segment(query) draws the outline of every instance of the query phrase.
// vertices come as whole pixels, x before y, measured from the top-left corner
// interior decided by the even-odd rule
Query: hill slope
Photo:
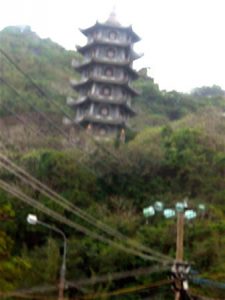
[[[192,262],[194,270],[200,272],[200,276],[219,281],[225,281],[225,256],[224,247],[225,211],[224,207],[225,185],[225,143],[224,92],[214,87],[195,90],[192,95],[161,91],[151,78],[147,77],[142,70],[142,75],[136,85],[144,93],[133,102],[140,115],[132,120],[132,125],[137,131],[126,144],[120,145],[104,144],[105,148],[88,145],[80,150],[59,145],[59,134],[51,130],[45,132],[38,138],[25,126],[19,129],[14,128],[14,138],[8,146],[10,126],[15,127],[15,120],[2,105],[3,103],[12,108],[31,125],[38,117],[28,103],[34,104],[61,126],[62,114],[51,104],[1,56],[1,78],[5,79],[19,91],[23,99],[17,96],[2,81],[0,86],[1,140],[6,147],[0,149],[15,162],[64,197],[72,204],[77,206],[131,238],[165,255],[175,257],[176,229],[176,219],[166,220],[157,215],[146,223],[142,213],[144,207],[151,205],[156,201],[163,201],[166,207],[174,207],[175,203],[188,196],[190,200],[190,205],[196,207],[200,203],[206,204],[206,212],[194,220],[185,224],[185,259]],[[121,288],[154,282],[168,277],[156,262],[144,260],[94,239],[49,217],[35,209],[21,202],[16,198],[0,190],[0,290],[8,291],[18,288],[27,288],[37,285],[56,285],[59,273],[61,240],[40,226],[33,227],[26,224],[27,213],[35,213],[43,221],[50,222],[63,230],[68,238],[67,279],[75,280],[151,266],[158,270],[153,274],[147,274],[88,286],[87,290],[91,293],[98,291],[110,291]],[[49,40],[42,40],[28,28],[22,29],[13,27],[3,30],[0,34],[1,46],[38,84],[49,96],[65,107],[66,98],[72,92],[69,86],[69,78],[76,76],[70,66],[72,58],[80,59],[76,52],[66,50]],[[0,172],[1,179],[16,187],[69,220],[75,221],[100,234],[104,233],[71,213],[71,205],[68,210],[53,202],[47,196],[23,183],[8,171],[1,167]],[[127,295],[125,299],[141,299],[146,296],[152,299],[174,299],[169,286],[154,290],[148,290],[139,295]],[[203,295],[222,297],[224,291],[206,286],[202,289],[195,285]],[[72,290],[70,297],[81,296],[82,292]],[[37,128],[42,130],[44,125],[42,120],[37,121]],[[22,137],[24,144],[17,148]],[[29,142],[31,147],[25,148]],[[48,137],[47,143],[42,142]]]
[[[73,51],[68,51],[63,48],[49,39],[42,39],[27,26],[23,29],[16,27],[8,27],[0,32],[0,40],[1,48],[40,86],[49,97],[55,100],[59,103],[70,113],[66,105],[66,98],[74,93],[69,84],[69,79],[78,76],[71,66],[72,59],[81,59],[77,52]],[[149,125],[153,126],[165,124],[171,121],[179,119],[191,112],[195,112],[204,107],[215,106],[224,108],[225,104],[224,96],[224,92],[217,88],[208,88],[196,90],[192,95],[184,94],[173,91],[171,92],[161,91],[153,79],[146,76],[146,71],[140,70],[140,79],[134,84],[142,92],[141,96],[134,100],[134,106],[139,115],[131,121],[132,126],[137,129],[141,129]],[[28,103],[33,103],[43,110],[50,112],[59,112],[54,106],[50,104],[46,100],[8,61],[1,54],[1,76],[9,82],[26,100],[22,102],[5,85],[1,83],[1,102],[7,102],[19,112],[32,111]],[[2,116],[7,113],[1,109],[0,113]],[[210,94],[213,90],[215,92]]]

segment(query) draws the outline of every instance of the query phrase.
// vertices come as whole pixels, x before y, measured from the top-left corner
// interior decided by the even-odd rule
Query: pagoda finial
[[[120,24],[117,19],[116,10],[116,4],[114,4],[113,8],[106,22],[108,24],[120,25]]]

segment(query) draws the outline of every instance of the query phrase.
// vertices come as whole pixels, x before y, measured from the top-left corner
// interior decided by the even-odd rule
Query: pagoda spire
[[[114,5],[112,10],[106,22],[106,24],[117,25],[118,27],[118,25],[120,26],[121,25],[117,18],[116,9],[116,5]]]

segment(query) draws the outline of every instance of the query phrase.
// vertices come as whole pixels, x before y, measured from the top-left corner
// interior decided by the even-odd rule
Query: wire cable
[[[146,252],[148,252],[152,254],[153,252],[152,250],[150,251],[148,250],[150,249],[142,245],[137,244],[136,242],[130,239],[129,242],[130,245],[137,248],[137,247],[141,249]],[[114,235],[117,234],[119,235],[119,239],[124,240],[125,237],[119,233],[112,229],[108,227],[107,230],[107,232]],[[102,222],[98,222],[96,219],[92,219],[91,221],[93,226],[94,225],[99,227],[103,224],[98,224]],[[158,255],[165,258],[167,257],[158,253],[154,252],[154,254]],[[67,204],[68,205],[70,205],[70,209],[71,209],[71,205],[68,201]],[[7,86],[8,86],[14,90],[11,86],[7,84]],[[60,201],[62,200],[62,197],[60,197]],[[43,116],[48,119],[44,114]],[[85,214],[84,212],[81,213]],[[5,81],[4,81],[5,83],[7,82]],[[61,205],[61,202],[59,202],[60,203]],[[84,215],[83,218],[85,217]],[[21,119],[20,117],[19,119]],[[39,110],[38,111],[39,113]],[[90,223],[90,220],[89,221]]]
[[[61,127],[57,126],[54,121],[47,117],[45,113],[44,113],[40,110],[34,105],[32,103],[28,102],[29,106],[35,111],[45,120],[54,128],[58,131],[59,131],[61,135],[63,135],[67,140],[69,137],[67,133],[61,129]],[[13,87],[2,77],[0,80],[1,81],[16,94],[18,98],[20,98],[23,102],[24,100],[24,99],[14,87]]]
[[[159,272],[166,271],[169,269],[167,268],[151,267],[149,268],[145,268],[133,269],[128,271],[120,272],[116,272],[108,274],[96,276],[94,276],[90,278],[85,278],[75,281],[66,281],[66,289],[73,287],[78,289],[83,290],[82,286],[89,285],[95,285],[99,283],[105,283],[118,280],[125,279],[131,277],[136,277],[145,275],[149,275],[153,273]],[[31,288],[15,290],[15,291],[0,294],[0,296],[3,295],[10,297],[11,294],[21,294],[26,295],[38,293],[39,294],[53,292],[57,290],[58,289],[57,285],[49,285],[45,286],[36,286]]]
[[[13,61],[9,55],[5,53],[5,51],[0,48],[0,52],[5,56],[10,63],[14,65],[14,67],[28,79],[37,89],[40,93],[40,94],[45,96],[46,97],[47,97],[46,93],[34,82],[32,78],[28,75]],[[5,81],[3,80],[14,92],[16,93],[18,92]],[[136,242],[129,240],[129,244],[132,244],[135,248],[136,246]],[[143,246],[141,246],[142,250],[146,251],[147,253],[148,249],[148,248]],[[119,237],[120,239],[124,239],[124,236],[120,235]],[[94,220],[94,223],[96,223],[96,220]],[[38,110],[39,113],[43,113],[41,112]],[[159,255],[158,253],[155,255]],[[56,128],[59,129],[60,131],[60,128]],[[53,125],[55,125],[54,122]],[[152,255],[152,250],[151,253]],[[111,231],[111,228],[110,229]],[[112,231],[111,232],[112,234]],[[161,254],[160,255],[161,257]]]
[[[30,81],[33,86],[39,91],[40,95],[43,95],[51,103],[55,104],[56,107],[68,118],[69,118],[72,123],[73,123],[73,121],[70,117],[55,100],[49,98],[45,91],[41,88],[38,85],[19,65],[2,49],[0,47],[0,53],[6,58],[8,62],[14,66],[26,79]],[[93,141],[95,145],[106,153],[106,154],[111,156],[116,162],[120,164],[120,161],[117,156],[108,149],[102,144],[97,141],[90,133],[86,132],[84,133]],[[104,161],[100,161],[101,165],[103,162]],[[79,124],[77,125],[81,128],[82,128]]]
[[[164,285],[167,285],[171,283],[171,280],[167,280],[169,279],[165,280],[162,280],[158,282],[150,284],[145,284],[134,287],[119,289],[111,292],[99,293],[94,293],[89,295],[85,295],[81,297],[76,298],[76,299],[80,299],[87,300],[98,298],[103,298],[113,296],[118,296],[132,293],[136,293],[147,289],[151,289],[158,288]]]
[[[196,300],[225,300],[225,298],[213,298],[211,297],[209,298],[205,296],[201,295],[199,295],[197,290],[192,288],[190,290],[190,295],[194,297],[195,299]]]
[[[97,233],[92,231],[85,227],[68,219],[60,214],[50,209],[49,208],[30,197],[20,191],[16,188],[2,180],[0,180],[0,188],[1,188],[5,191],[18,198],[22,201],[45,214],[62,223],[70,227],[91,237],[107,244],[125,252],[128,254],[131,254],[148,261],[157,261],[157,259],[148,255],[141,253],[137,251],[124,246],[123,245],[116,242]]]
[[[77,143],[70,139],[70,137],[68,133],[67,133],[58,126],[56,125],[54,121],[50,119],[47,115],[40,110],[33,104],[29,103],[30,107],[34,109],[37,113],[41,115],[41,117],[45,120],[58,131],[61,136],[67,140],[68,144],[72,146],[73,147],[79,148]],[[2,77],[0,80],[5,83],[10,90],[13,91],[16,96],[20,98],[22,102],[28,101],[23,97],[22,97],[20,93],[13,87]],[[88,155],[90,155],[90,152],[88,152],[84,149],[82,148],[83,155],[82,156],[78,161],[79,164],[83,158]],[[86,166],[82,166],[87,169],[89,169],[87,170],[95,175],[98,175],[97,172],[90,168]],[[16,116],[15,112],[10,111],[12,112],[10,113]],[[104,161],[100,161],[101,164],[105,164]],[[28,127],[30,127],[29,124]]]
[[[26,73],[2,48],[0,48],[0,53],[16,68],[18,72],[22,74],[37,90],[39,92],[40,96],[45,97],[46,100],[52,104],[54,104],[73,124],[73,121],[70,116],[62,107],[59,103],[49,97],[45,91],[31,78],[31,76]],[[102,150],[107,154],[108,154],[113,157],[116,161],[117,162],[119,162],[119,160],[117,156],[107,149],[104,145],[100,143],[89,133],[85,131],[85,134]],[[81,125],[79,124],[77,124],[77,126],[83,129]]]
[[[130,246],[139,250],[145,251],[145,252],[165,260],[172,261],[172,258],[164,255],[144,246],[128,238],[120,233],[114,229],[99,221],[76,206],[71,204],[69,201],[34,178],[29,174],[9,160],[6,156],[0,153],[0,162],[1,166],[8,170],[21,180],[33,188],[37,190],[65,209],[71,212],[80,218],[84,220],[99,229],[100,229],[114,237],[118,238],[120,241],[125,242],[130,245]]]
[[[213,280],[212,280],[205,278],[198,277],[194,277],[190,279],[192,280],[191,281],[195,284],[207,286],[220,289],[225,289],[225,282],[220,282]]]
[[[95,284],[108,282],[115,281],[128,278],[131,277],[136,277],[145,275],[149,275],[153,273],[156,273],[165,271],[169,270],[169,267],[162,267],[154,266],[156,267],[142,268],[137,269],[121,272],[116,272],[98,276],[94,276],[90,278],[81,279],[76,281],[72,281],[70,280],[66,282],[69,287],[73,287],[87,285],[95,285]]]

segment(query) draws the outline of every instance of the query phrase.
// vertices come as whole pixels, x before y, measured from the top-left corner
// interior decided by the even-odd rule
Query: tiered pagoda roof
[[[106,134],[115,133],[126,127],[127,118],[136,114],[131,107],[131,98],[140,94],[138,91],[132,87],[131,81],[138,78],[138,73],[131,67],[134,60],[140,57],[133,49],[133,43],[140,40],[139,36],[133,31],[132,26],[124,27],[117,21],[114,11],[105,23],[96,22],[93,26],[80,30],[88,39],[87,45],[81,47],[77,45],[77,49],[84,57],[83,61],[79,62],[72,62],[73,68],[81,74],[81,81],[71,80],[71,87],[79,93],[78,99],[69,98],[67,104],[76,110],[75,123],[84,127],[93,128],[93,133],[99,135],[106,131]]]

